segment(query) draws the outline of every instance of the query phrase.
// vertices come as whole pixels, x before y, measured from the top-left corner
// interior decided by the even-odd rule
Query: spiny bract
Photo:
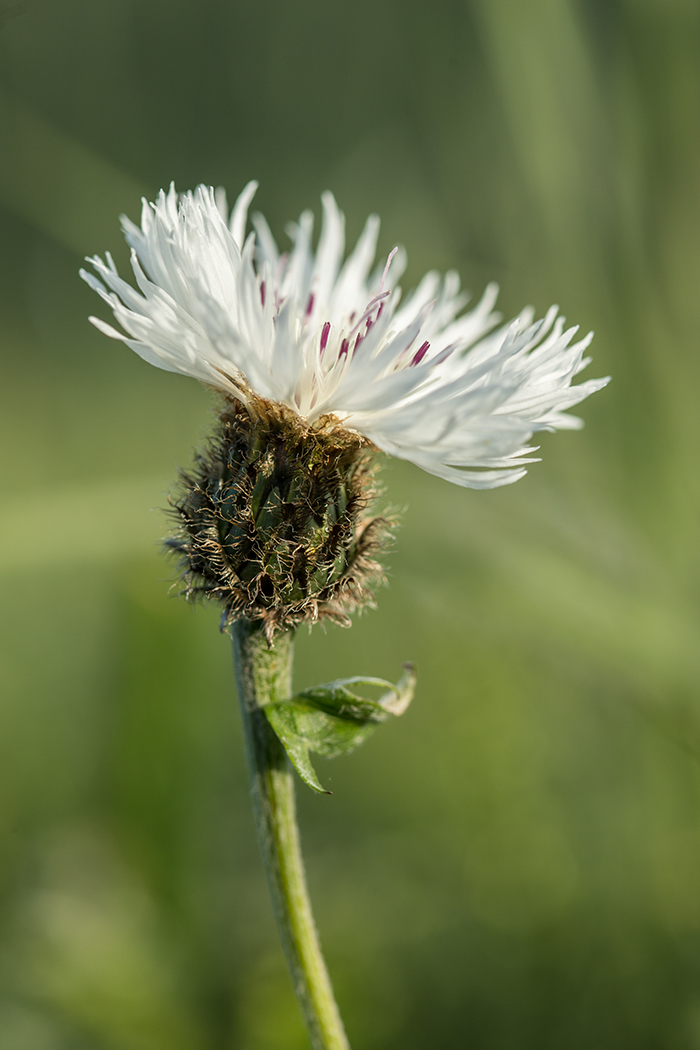
[[[367,516],[368,503],[378,494],[374,480],[376,465],[369,442],[342,427],[331,416],[320,420],[311,428],[285,407],[249,396],[246,407],[234,398],[224,402],[215,431],[206,448],[196,454],[193,470],[182,474],[180,492],[170,501],[179,526],[177,536],[168,544],[180,557],[184,594],[218,599],[223,605],[225,622],[241,618],[261,621],[269,641],[277,630],[327,618],[348,626],[348,612],[371,601],[374,588],[383,579],[382,569],[373,556],[385,543],[391,527],[388,519]]]

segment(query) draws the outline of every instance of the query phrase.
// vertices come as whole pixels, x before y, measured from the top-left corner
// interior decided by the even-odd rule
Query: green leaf
[[[292,763],[302,780],[310,787],[317,792],[331,794],[320,783],[310,760],[308,745],[298,731],[295,708],[292,702],[266,705],[264,709],[269,723],[283,745]]]
[[[412,665],[406,664],[403,676],[396,685],[381,679],[358,676],[339,680],[307,690],[284,702],[269,704],[264,708],[268,721],[284,746],[295,768],[306,784],[316,791],[328,793],[321,785],[310,762],[309,751],[329,758],[350,752],[367,738],[379,724],[403,713],[412,699],[416,678]],[[376,701],[360,696],[356,690],[381,689],[381,694]]]

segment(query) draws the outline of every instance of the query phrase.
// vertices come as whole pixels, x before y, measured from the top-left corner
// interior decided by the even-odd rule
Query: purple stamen
[[[415,354],[410,363],[410,368],[420,363],[425,356],[430,346],[429,342],[425,341],[418,350]]]
[[[381,315],[384,304],[383,300],[390,296],[390,291],[378,293],[370,302],[367,307],[357,322],[352,329],[350,335],[352,336],[360,327],[365,320],[369,321],[372,325]],[[372,314],[377,304],[379,302],[379,308],[376,317],[372,319]],[[351,324],[356,315],[353,313],[349,319]]]
[[[347,338],[344,338],[341,343],[340,350],[339,349],[338,359],[348,354],[349,347],[349,342]]]
[[[322,329],[320,340],[320,352],[322,355],[326,348],[328,341],[331,328],[330,322],[325,322]]]
[[[398,250],[398,247],[395,247],[390,253],[387,260],[380,283],[379,289],[379,293],[381,293],[383,289],[384,282],[388,274],[390,267],[392,261]]]
[[[457,348],[457,343],[452,343],[433,359],[433,367],[443,363]]]
[[[309,297],[309,298],[306,310],[306,317],[308,318],[312,313],[315,300],[315,294],[312,292]]]
[[[266,288],[265,281],[261,281],[260,290],[261,302],[264,309],[265,304]]]

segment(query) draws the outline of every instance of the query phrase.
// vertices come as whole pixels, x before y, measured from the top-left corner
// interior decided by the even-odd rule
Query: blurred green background
[[[88,326],[86,315],[104,309],[76,276],[82,255],[111,249],[126,264],[117,218],[166,185],[224,184],[231,200],[250,177],[262,182],[257,201],[281,242],[285,223],[332,187],[356,237],[369,210],[383,216],[380,250],[407,245],[410,288],[427,268],[456,266],[476,294],[496,278],[505,315],[558,301],[571,321],[597,330],[590,376],[613,373],[614,383],[583,406],[585,431],[543,437],[544,460],[514,487],[486,493],[459,490],[403,463],[386,464],[387,499],[407,510],[379,608],[344,630],[299,636],[297,686],[360,673],[395,678],[404,659],[417,662],[421,687],[411,712],[351,757],[317,765],[333,797],[300,791],[302,830],[318,920],[351,1040],[357,1050],[689,1050],[700,1047],[700,667],[699,616],[700,6],[695,0],[278,0],[3,0],[0,4],[0,326],[2,353],[0,836],[0,1050],[302,1050],[306,1044],[273,926],[254,839],[227,642],[213,609],[192,609],[168,594],[171,569],[159,554],[166,491],[208,426],[209,396],[195,382],[153,369]]]

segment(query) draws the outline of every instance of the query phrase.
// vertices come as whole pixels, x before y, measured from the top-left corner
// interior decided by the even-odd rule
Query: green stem
[[[350,1050],[336,1003],[312,914],[301,853],[295,805],[293,771],[284,749],[268,722],[263,709],[267,703],[288,700],[291,695],[291,673],[293,653],[293,633],[279,634],[270,649],[259,626],[241,620],[234,625],[234,654],[251,780],[252,799],[260,844],[281,939],[297,997],[301,1006],[314,1050]]]

